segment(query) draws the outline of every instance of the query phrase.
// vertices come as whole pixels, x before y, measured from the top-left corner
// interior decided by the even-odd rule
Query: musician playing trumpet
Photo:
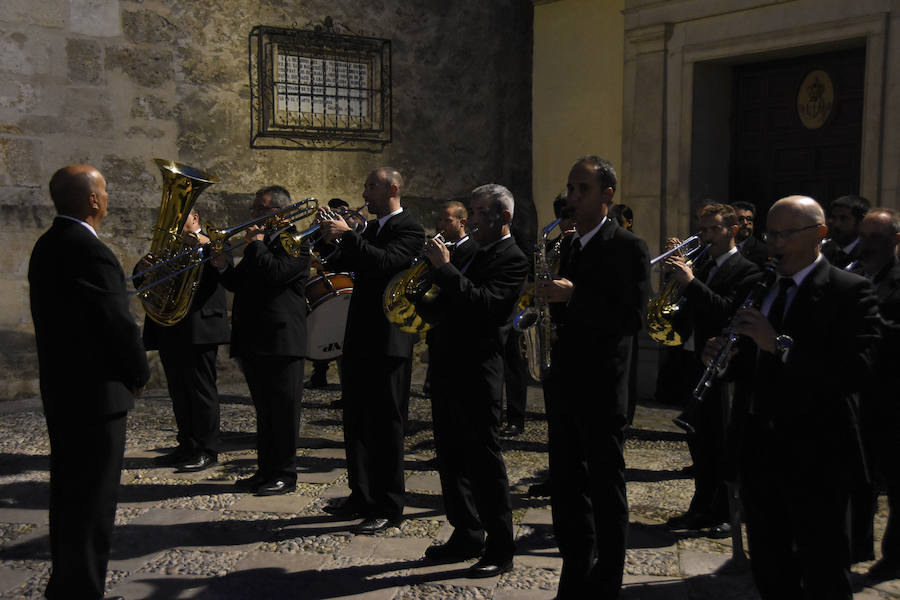
[[[471,237],[481,246],[467,262],[452,260],[450,250],[437,237],[426,244],[425,255],[435,269],[431,274],[441,293],[432,303],[418,302],[417,311],[433,324],[430,346],[434,432],[442,490],[447,517],[454,530],[448,542],[426,549],[426,559],[442,562],[454,562],[476,557],[481,559],[467,571],[470,577],[491,577],[512,569],[514,549],[511,502],[507,475],[499,444],[502,407],[503,351],[516,303],[529,270],[528,261],[511,236],[510,225],[514,210],[513,196],[506,187],[489,183],[472,191]]]
[[[236,489],[266,496],[289,493],[296,489],[296,448],[300,423],[299,414],[303,388],[304,360],[306,353],[306,313],[305,286],[309,272],[309,253],[295,257],[288,253],[277,235],[266,235],[274,228],[256,224],[246,228],[243,257],[236,266],[228,266],[222,274],[223,285],[235,294],[232,315],[231,357],[238,358],[247,381],[256,413],[258,469],[252,476],[235,481]],[[290,204],[290,193],[282,186],[268,186],[257,191],[250,210],[253,217],[262,217]],[[212,258],[213,265],[224,267],[224,256]]]
[[[743,256],[734,243],[739,226],[734,208],[725,204],[709,203],[698,210],[699,237],[708,247],[706,260],[693,268],[687,265],[683,255],[676,253],[666,259],[664,267],[679,287],[683,299],[679,312],[684,320],[684,349],[692,353],[687,379],[694,384],[699,378],[703,369],[700,353],[705,340],[720,333],[761,273],[758,267]],[[695,492],[688,510],[685,514],[669,519],[668,526],[673,529],[696,531],[705,529],[712,537],[727,537],[730,533],[729,507],[721,460],[724,451],[726,423],[730,399],[718,385],[706,397],[704,402],[685,426],[689,430],[688,443],[694,465]]]

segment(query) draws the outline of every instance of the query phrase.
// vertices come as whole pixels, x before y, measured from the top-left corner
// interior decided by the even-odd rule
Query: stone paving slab
[[[140,573],[123,580],[112,587],[111,593],[132,600],[170,599],[175,600],[189,599],[203,597],[204,591],[212,578],[184,575],[175,575]]]
[[[13,569],[5,567],[0,567],[0,594],[4,594],[22,585],[31,577],[36,573],[27,569]]]
[[[314,501],[313,497],[294,494],[282,495],[264,497],[249,495],[245,496],[230,506],[230,510],[240,511],[293,514],[300,512],[308,506]]]
[[[129,525],[167,526],[174,525],[182,525],[190,523],[200,523],[211,522],[220,520],[220,515],[214,511],[200,510],[154,508],[132,520]]]
[[[306,471],[302,466],[298,466],[297,479],[298,483],[327,484],[333,483],[342,476],[345,471],[344,469],[333,469],[325,471]]]
[[[730,565],[731,556],[724,554],[713,554],[687,551],[679,553],[679,567],[681,574],[685,577],[692,577],[717,572],[726,565]]]
[[[333,459],[345,461],[346,453],[344,449],[342,447],[338,448],[314,448],[309,450],[304,453],[304,456],[325,459]]]
[[[686,582],[679,578],[644,576],[633,576],[625,575],[623,579],[623,586],[619,596],[620,600],[689,600],[689,588]]]
[[[466,577],[467,568],[476,563],[476,558],[465,562],[441,564],[417,564],[410,569],[410,577],[418,583],[426,582],[436,584],[465,588],[476,588],[491,589],[495,587],[500,579],[500,576],[480,579],[474,579]]]
[[[0,523],[15,523],[46,524],[48,521],[48,513],[47,509],[5,508],[0,508]]]
[[[441,494],[441,486],[438,473],[434,471],[428,471],[421,473],[414,473],[406,478],[406,489],[412,491],[422,491]]]

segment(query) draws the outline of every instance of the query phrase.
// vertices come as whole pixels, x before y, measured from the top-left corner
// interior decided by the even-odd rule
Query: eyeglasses
[[[754,221],[754,217],[752,216],[738,216],[737,219],[740,222],[748,222],[752,223]]]
[[[780,238],[785,241],[786,241],[798,233],[804,231],[824,226],[824,224],[819,223],[801,228],[781,231],[766,231],[762,236],[764,241],[769,242],[773,242]]]

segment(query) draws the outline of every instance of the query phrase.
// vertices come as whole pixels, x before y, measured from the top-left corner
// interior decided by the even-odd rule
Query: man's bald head
[[[85,164],[77,164],[64,167],[55,172],[49,184],[50,193],[58,214],[75,218],[84,221],[96,229],[107,215],[107,201],[106,182],[102,174],[93,166]]]
[[[809,197],[803,196],[795,195],[783,198],[774,203],[769,212],[770,216],[775,214],[779,211],[784,211],[789,214],[795,215],[805,222],[804,225],[825,224],[825,216],[824,211],[817,201]]]
[[[64,167],[56,171],[50,180],[49,187],[50,194],[58,213],[83,219],[85,209],[88,205],[90,194],[96,191],[102,176],[93,166],[85,164],[77,164]]]
[[[387,183],[390,186],[396,186],[397,190],[395,195],[399,197],[404,183],[402,176],[399,171],[398,171],[392,167],[386,166],[378,168],[374,171],[380,179]]]

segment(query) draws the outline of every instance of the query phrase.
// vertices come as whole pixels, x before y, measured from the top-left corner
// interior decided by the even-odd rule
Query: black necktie
[[[569,255],[567,264],[568,266],[567,271],[571,272],[578,260],[582,251],[582,244],[580,238],[576,238],[573,242]]]
[[[368,240],[374,240],[376,237],[380,227],[380,220],[374,220],[374,222],[367,226],[365,233]]]
[[[778,281],[779,290],[770,308],[768,315],[768,319],[771,324],[777,333],[780,333],[780,329],[783,322],[789,291],[794,285],[794,280],[790,277],[784,277]]]

